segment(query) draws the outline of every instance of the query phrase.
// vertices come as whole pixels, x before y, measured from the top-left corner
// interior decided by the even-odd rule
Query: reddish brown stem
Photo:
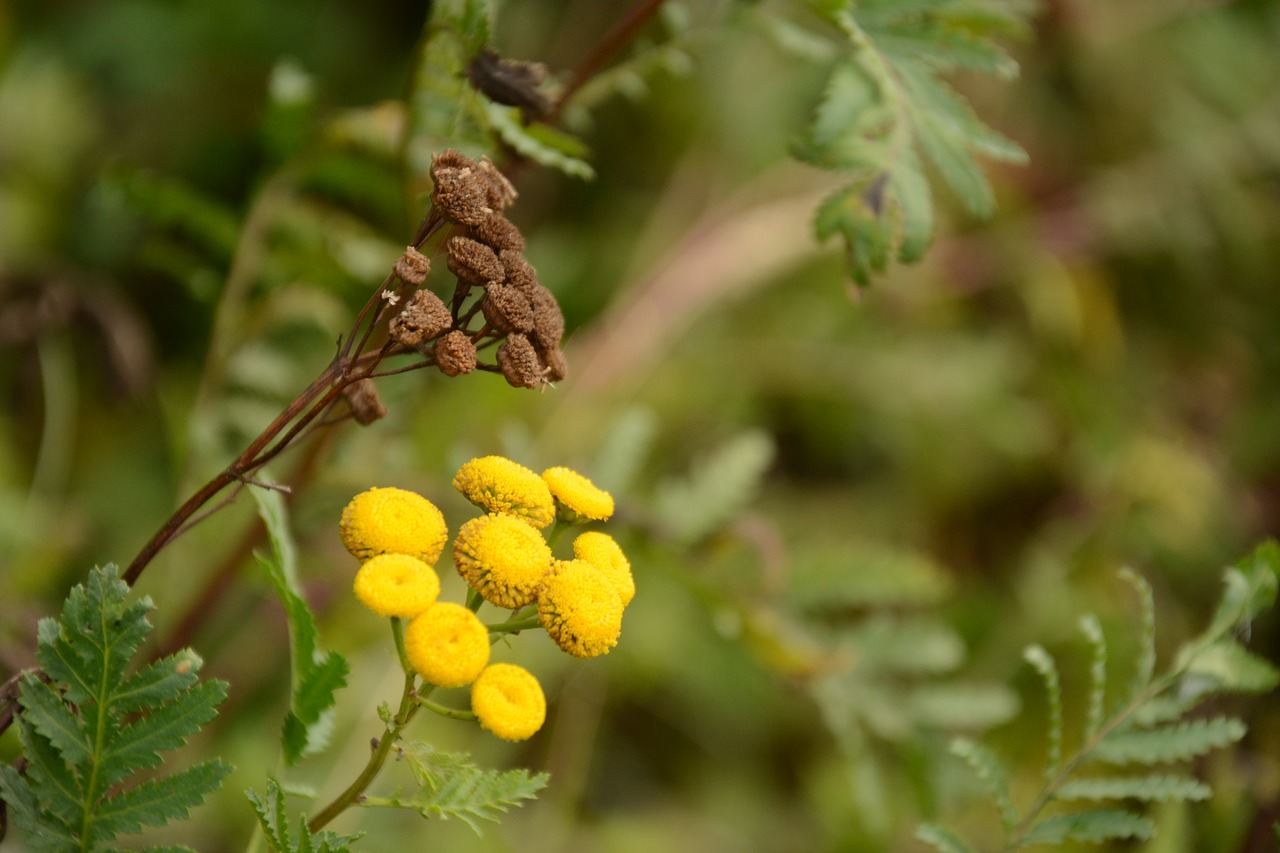
[[[551,124],[559,117],[568,101],[584,84],[598,73],[633,39],[636,34],[657,12],[665,0],[641,0],[619,20],[571,70],[566,84],[544,120]]]

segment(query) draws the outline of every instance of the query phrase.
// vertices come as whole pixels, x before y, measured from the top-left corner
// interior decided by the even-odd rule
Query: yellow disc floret
[[[539,530],[547,526],[555,519],[555,505],[547,485],[536,473],[513,461],[500,456],[488,456],[471,460],[460,468],[452,484],[471,502],[487,512],[511,515],[524,519]]]
[[[488,663],[490,648],[488,632],[474,612],[461,605],[449,602],[437,602],[412,620],[405,630],[405,649],[410,662],[416,671],[429,683],[446,688],[463,686],[472,682]]]
[[[546,705],[544,693],[537,679],[521,666],[505,663],[497,663],[486,667],[473,683],[471,689],[471,704],[481,726],[498,737],[512,741],[525,740],[540,729],[545,719]]]
[[[607,653],[616,644],[620,634],[623,608],[621,599],[613,583],[593,565],[583,560],[556,561],[538,593],[539,622],[549,635],[563,650],[576,657],[589,658]]]
[[[361,560],[388,553],[398,553],[415,557],[430,565],[435,565],[447,538],[447,528],[441,512],[427,499],[413,492],[396,488],[378,488],[374,487],[356,496],[345,506],[340,523],[341,538],[348,551]]]
[[[543,472],[542,476],[561,510],[561,514],[569,521],[588,520],[606,520],[613,515],[614,501],[610,494],[594,485],[589,479],[566,467],[553,467]]]
[[[624,608],[630,603],[635,594],[635,585],[628,560],[620,547],[612,537],[600,532],[590,531],[580,534],[575,540],[573,546],[575,558],[589,562],[597,568],[617,589]]]
[[[402,554],[380,554],[364,562],[355,578],[354,591],[359,600],[378,615],[411,618],[423,612],[435,603],[440,590],[439,578],[433,568],[417,558]]]
[[[473,519],[462,526],[454,543],[454,561],[460,575],[486,600],[501,607],[515,609],[534,602],[537,587],[551,567],[553,554],[541,533],[529,524],[515,516],[490,514]]]

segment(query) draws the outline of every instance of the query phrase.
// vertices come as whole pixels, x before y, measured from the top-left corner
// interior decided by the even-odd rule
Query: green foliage
[[[272,544],[271,558],[257,556],[284,608],[290,631],[292,682],[290,708],[285,717],[282,734],[282,755],[287,765],[294,765],[302,758],[320,751],[327,744],[332,724],[331,717],[337,690],[345,686],[349,669],[345,658],[335,651],[324,652],[319,648],[316,620],[302,593],[297,577],[295,549],[289,530],[282,495],[275,490],[255,488],[253,492]]]
[[[313,834],[308,828],[305,815],[299,815],[298,833],[295,838],[289,831],[284,792],[275,780],[268,780],[266,797],[259,796],[252,788],[244,792],[252,805],[268,843],[273,853],[347,853],[350,845],[360,838],[362,834],[344,835],[325,830]]]
[[[398,794],[387,798],[367,797],[359,804],[369,807],[394,807],[410,809],[427,818],[459,818],[477,833],[481,832],[480,821],[497,821],[499,814],[534,798],[547,784],[549,777],[546,773],[531,774],[523,768],[506,771],[484,770],[472,763],[468,755],[439,752],[429,745],[421,743],[406,743],[400,753],[407,760],[420,789],[416,794],[406,796]]]
[[[808,4],[842,36],[844,48],[833,69],[808,131],[794,146],[794,155],[804,162],[841,174],[848,182],[819,205],[814,225],[819,240],[838,235],[844,241],[853,279],[863,286],[894,259],[907,263],[920,260],[935,231],[934,204],[923,165],[927,160],[973,215],[989,216],[995,206],[993,192],[975,156],[1020,163],[1026,156],[1020,147],[979,121],[967,101],[941,80],[941,75],[959,69],[1008,77],[1017,74],[1017,65],[994,39],[1021,26],[1027,12],[1014,7],[948,0],[908,3],[881,0],[853,4],[813,0]]]
[[[1023,814],[1014,809],[1004,780],[1008,774],[990,752],[968,741],[958,741],[952,746],[986,784],[1004,826],[1007,850],[1034,844],[1058,844],[1070,841],[1094,843],[1117,838],[1149,839],[1156,833],[1153,820],[1129,808],[1108,807],[1054,815],[1043,814],[1052,802],[1072,800],[1113,801],[1207,800],[1211,788],[1191,775],[1169,771],[1169,766],[1195,758],[1240,740],[1246,732],[1243,721],[1229,716],[1183,719],[1206,694],[1227,692],[1259,693],[1276,687],[1276,669],[1247,652],[1228,636],[1248,626],[1253,617],[1274,602],[1280,554],[1274,542],[1266,542],[1225,574],[1225,592],[1208,629],[1181,648],[1168,671],[1156,677],[1154,649],[1154,606],[1149,584],[1130,571],[1122,574],[1139,594],[1142,612],[1136,675],[1127,698],[1111,715],[1100,715],[1106,692],[1106,649],[1096,617],[1088,616],[1080,623],[1093,652],[1083,739],[1075,751],[1064,758],[1062,753],[1063,699],[1055,661],[1041,646],[1030,647],[1025,656],[1045,681],[1049,707],[1048,757],[1045,781],[1034,803]],[[1116,775],[1075,777],[1078,769],[1098,764],[1138,766],[1139,772]],[[954,850],[953,836],[929,825],[917,835],[941,850]],[[1166,771],[1158,774],[1142,771],[1157,765]]]
[[[26,672],[22,677],[18,731],[27,761],[25,776],[10,766],[0,766],[0,792],[31,849],[56,852],[106,850],[114,837],[184,818],[215,789],[232,768],[215,758],[168,776],[136,782],[136,773],[156,768],[163,760],[161,753],[176,749],[213,717],[226,695],[226,682],[197,680],[201,659],[188,649],[158,660],[130,675],[128,665],[151,628],[146,616],[153,606],[147,598],[128,603],[128,588],[113,565],[93,570],[86,583],[75,587],[65,601],[60,621],[48,617],[39,622],[37,656],[48,681]]]
[[[696,462],[687,476],[665,481],[657,488],[654,501],[654,510],[660,524],[676,540],[683,543],[691,543],[714,532],[736,514],[754,495],[774,453],[773,443],[767,435],[759,432],[748,432],[734,438]]]

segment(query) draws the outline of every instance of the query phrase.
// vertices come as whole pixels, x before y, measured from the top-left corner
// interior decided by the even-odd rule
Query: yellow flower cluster
[[[546,699],[536,677],[517,665],[489,662],[493,633],[514,632],[539,624],[566,653],[585,658],[605,654],[619,642],[623,611],[636,594],[629,561],[612,537],[597,531],[582,532],[573,543],[574,559],[556,560],[551,548],[566,525],[608,520],[614,512],[613,497],[573,470],[558,466],[539,474],[504,457],[490,456],[471,460],[459,469],[452,484],[485,513],[463,524],[453,544],[454,567],[472,590],[467,605],[438,601],[440,582],[434,568],[449,535],[442,515],[429,500],[403,489],[375,488],[356,496],[343,511],[339,529],[344,546],[363,562],[353,585],[357,598],[378,615],[392,617],[405,665],[431,685],[447,689],[471,685],[472,711],[482,727],[501,738],[517,741],[534,735],[545,719]],[[474,612],[485,602],[515,611],[507,621],[487,629]]]

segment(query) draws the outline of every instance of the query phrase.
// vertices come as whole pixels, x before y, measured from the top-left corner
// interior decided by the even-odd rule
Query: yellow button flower
[[[539,622],[549,635],[563,650],[576,657],[589,658],[608,653],[616,644],[620,634],[623,609],[621,599],[613,583],[590,563],[576,559],[567,561],[556,561],[538,593]]]
[[[354,592],[362,603],[379,615],[411,618],[420,614],[435,603],[440,590],[440,581],[433,568],[417,558],[402,554],[382,554],[373,557],[363,563],[354,581]]]
[[[410,662],[416,671],[429,683],[446,688],[463,686],[472,682],[488,663],[490,648],[488,632],[474,612],[461,605],[449,602],[437,602],[412,620],[405,630],[405,649]]]
[[[489,602],[505,608],[516,609],[534,602],[538,585],[551,567],[553,557],[551,550],[540,532],[524,521],[514,516],[490,514],[473,519],[462,526],[454,543],[454,561],[460,575]]]
[[[413,556],[432,566],[437,561],[447,539],[447,528],[441,512],[427,499],[413,492],[396,488],[378,488],[374,487],[356,496],[345,506],[340,522],[340,532],[343,543],[350,553],[363,561],[380,554],[397,553]]]
[[[547,485],[537,474],[513,461],[500,456],[488,456],[471,460],[460,468],[452,484],[471,502],[487,512],[513,515],[524,519],[538,529],[547,527],[555,518],[555,505]]]
[[[612,516],[614,509],[614,501],[610,494],[594,485],[589,479],[566,467],[554,467],[542,472],[542,478],[549,488],[553,496],[562,509],[562,514],[568,521],[576,521],[586,519],[603,521]]]
[[[612,537],[600,532],[590,531],[579,535],[575,540],[573,546],[575,558],[589,562],[597,568],[617,589],[624,609],[635,596],[635,585],[629,562],[620,547]]]
[[[532,674],[520,666],[506,663],[497,663],[486,667],[473,683],[471,689],[471,704],[481,726],[498,737],[511,741],[525,740],[540,729],[545,720],[546,700],[540,684]]]

